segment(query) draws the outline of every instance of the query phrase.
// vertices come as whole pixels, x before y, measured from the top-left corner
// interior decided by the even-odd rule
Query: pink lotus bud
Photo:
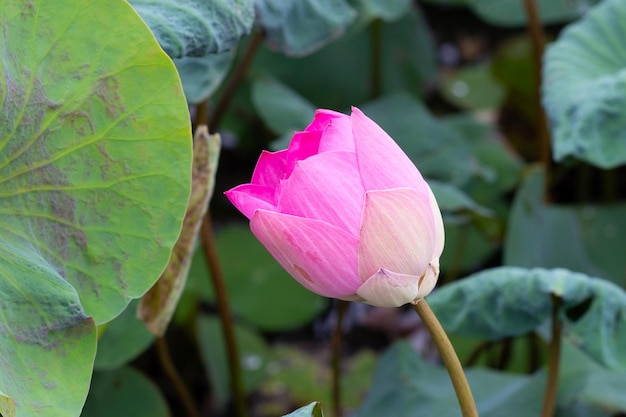
[[[367,303],[375,306],[394,307],[416,302],[431,292],[436,283],[439,272],[439,258],[443,250],[444,234],[442,218],[434,196],[418,170],[393,140],[381,128],[358,109],[353,107],[351,116],[327,110],[318,110],[311,124],[302,132],[296,132],[287,150],[262,153],[253,174],[251,183],[238,186],[226,192],[226,196],[249,219],[252,232],[283,267],[306,288],[323,296]]]

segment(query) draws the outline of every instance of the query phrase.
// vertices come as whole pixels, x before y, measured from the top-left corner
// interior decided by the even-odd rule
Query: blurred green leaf
[[[546,205],[543,201],[544,176],[542,171],[538,168],[529,171],[515,198],[510,216],[504,251],[504,264],[525,267],[563,267],[611,280],[621,286],[625,284],[624,272],[626,268],[626,260],[623,255],[623,249],[626,245],[626,204],[586,205],[567,206],[563,205]]]
[[[437,180],[458,185],[465,183],[472,175],[476,175],[480,170],[479,165],[463,137],[455,130],[433,117],[423,104],[406,93],[400,93],[387,96],[362,106],[362,110],[382,127],[393,138],[412,160],[424,176]]]
[[[345,0],[258,0],[256,4],[257,19],[264,32],[266,44],[273,50],[279,51],[289,56],[304,56],[312,53],[331,41],[341,36],[349,24],[354,20],[356,13]]]
[[[492,76],[489,63],[482,63],[482,64],[464,67],[452,73],[448,74],[444,77],[441,91],[444,97],[451,103],[463,109],[470,110],[497,109],[500,106],[504,98],[505,93],[503,88]]]
[[[254,0],[218,0],[214,1],[198,0],[128,0],[131,4],[152,30],[164,51],[172,58],[197,57],[229,51],[236,45],[240,38],[250,33],[255,17]]]
[[[302,407],[287,415],[282,417],[322,417],[324,416],[320,402],[314,402],[306,406]]]
[[[98,340],[98,347],[95,361],[94,368],[98,370],[108,370],[118,368],[126,364],[136,357],[149,347],[155,338],[146,328],[142,321],[137,318],[137,312],[138,300],[134,300],[117,318],[110,322]]]
[[[217,407],[221,409],[227,404],[231,397],[230,375],[227,351],[220,319],[211,316],[201,315],[197,318],[196,331],[200,347],[200,352],[206,371],[211,383],[213,399]],[[235,329],[235,336],[238,346],[244,386],[246,392],[251,392],[267,374],[268,358],[270,353],[263,338],[253,330],[236,324]]]
[[[305,350],[286,345],[276,345],[273,349],[269,366],[272,371],[270,375],[262,384],[258,391],[267,399],[263,404],[263,408],[268,410],[267,414],[274,415],[281,413],[280,409],[285,407],[285,396],[294,404],[305,404],[313,398],[318,400],[323,404],[331,404],[332,392],[330,388],[331,384],[331,367],[326,355],[328,350]],[[377,358],[374,352],[367,350],[362,350],[342,360],[342,406],[347,413],[358,406],[370,386],[372,375]]]
[[[473,155],[479,162],[482,168],[479,177],[475,179],[484,183],[492,197],[481,201],[493,200],[504,192],[511,191],[518,183],[522,174],[523,161],[501,137],[494,125],[478,121],[466,114],[461,113],[442,117],[438,119],[461,134],[470,148]],[[476,199],[475,190],[472,189],[472,196]],[[471,184],[472,188],[476,188],[475,184]]]
[[[579,402],[595,406],[613,415],[617,413],[626,411],[626,398],[623,392],[626,385],[626,372],[606,369],[593,361],[583,352],[566,342],[562,344],[561,353],[561,363],[566,365],[559,368],[559,405],[571,405]]]
[[[455,277],[464,271],[473,270],[480,265],[498,249],[499,243],[488,236],[474,223],[457,223],[449,221],[444,221],[445,237],[445,247],[440,260],[441,269]]]
[[[566,28],[555,43],[549,47],[544,59],[544,78],[543,101],[552,126],[554,159],[559,161],[572,156],[603,168],[610,168],[626,163],[626,113],[622,110],[626,105],[626,98],[623,93],[626,88],[626,45],[623,41],[626,37],[626,2],[619,0],[605,0],[594,8],[579,21]]]
[[[265,47],[258,52],[251,70],[251,74],[272,74],[280,78],[282,82],[319,107],[349,112],[350,106],[359,105],[372,97],[367,88],[371,81],[371,33],[365,29],[348,36],[344,36],[313,54],[299,59],[292,59],[281,54],[269,52]],[[416,9],[412,10],[394,23],[383,22],[381,26],[382,44],[382,92],[405,90],[421,92],[427,83],[436,79],[436,57],[434,43],[428,26],[423,16]]]
[[[316,110],[315,106],[306,99],[290,88],[276,79],[267,77],[261,77],[253,83],[251,92],[252,96],[252,101],[258,114],[267,126],[277,134],[287,134],[291,137],[294,131],[298,131],[303,130],[313,119]]]
[[[613,369],[626,370],[626,294],[622,289],[607,281],[562,269],[526,269],[514,267],[498,267],[480,272],[443,287],[429,297],[429,303],[447,332],[464,336],[479,337],[490,340],[497,340],[504,337],[521,335],[537,329],[551,318],[552,296],[561,298],[560,317],[564,321],[563,335],[596,360]]]
[[[460,409],[449,376],[445,368],[428,363],[406,342],[402,341],[394,344],[383,354],[378,363],[371,388],[368,395],[357,412],[355,417],[370,417],[412,415],[446,417],[459,417]],[[542,397],[545,384],[545,375],[540,373],[533,376],[517,375],[481,369],[467,369],[466,375],[474,396],[480,417],[532,416],[540,414],[541,402],[536,399]]]
[[[495,51],[491,64],[491,71],[494,78],[506,89],[506,107],[512,107],[527,118],[530,121],[536,120],[537,116],[536,107],[536,99],[535,74],[533,58],[533,50],[532,43],[528,35],[521,35],[507,39],[498,45]]]
[[[172,59],[175,65],[181,78],[184,92],[188,103],[197,104],[205,100],[213,94],[219,87],[229,71],[235,56],[234,50],[217,54],[210,54],[200,57],[187,57]]]
[[[291,329],[308,323],[326,307],[328,300],[307,290],[290,277],[257,240],[246,226],[230,226],[217,233],[216,244],[221,262],[229,267],[224,270],[228,292],[235,315],[263,330],[274,331]],[[191,267],[187,291],[201,295],[207,300],[214,302],[214,298],[209,281],[209,274],[203,254],[200,249],[195,255]]]
[[[350,3],[355,9],[357,9],[361,19],[361,15],[366,16],[368,21],[375,18],[380,18],[386,21],[395,21],[408,12],[412,5],[410,0],[351,0]]]
[[[84,408],[81,417],[107,417],[116,416],[149,417],[170,417],[170,413],[165,399],[157,387],[147,378],[139,372],[127,367],[111,371],[99,371],[94,373],[90,391]]]
[[[476,14],[488,23],[500,26],[525,26],[527,21],[523,2],[519,0],[422,0],[423,2],[428,3],[459,6],[464,5],[471,8]],[[587,9],[596,3],[601,0],[577,0],[571,1],[549,0],[535,0],[539,15],[542,22],[546,24],[564,23],[576,19],[585,13]]]
[[[478,215],[485,216],[491,216],[492,212],[488,209],[478,204],[474,201],[466,194],[461,190],[455,186],[437,181],[428,181],[428,183],[435,196],[440,209],[443,211],[470,211]]]

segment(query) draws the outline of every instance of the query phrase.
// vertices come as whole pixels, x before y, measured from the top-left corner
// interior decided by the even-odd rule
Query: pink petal
[[[285,214],[261,210],[257,210],[250,223],[251,230],[254,234],[286,271],[305,287],[311,291],[327,297],[337,298],[346,297],[354,294],[357,288],[361,284],[357,272],[357,239],[336,227],[320,221],[292,216]]]
[[[359,232],[364,196],[364,192],[357,166],[355,153],[343,152],[329,152],[316,155],[305,160],[298,162],[290,178],[284,182],[278,205],[278,212],[324,221],[339,227],[356,237]]]
[[[274,188],[278,185],[285,175],[286,159],[287,153],[285,149],[277,152],[273,152],[263,151],[260,156],[253,173],[251,183]]]
[[[435,235],[435,227],[429,199],[427,194],[421,194],[413,189],[402,188],[398,189],[366,192],[359,243],[359,275],[364,281],[381,269],[407,275],[422,276],[432,258],[436,240]]]
[[[248,218],[251,219],[256,209],[261,209],[275,211],[276,209],[276,204],[274,203],[275,195],[274,189],[253,184],[242,184],[225,192],[226,196],[237,209]]]
[[[427,186],[431,208],[433,214],[433,218],[435,226],[435,235],[436,239],[435,246],[433,254],[433,258],[437,260],[437,266],[438,264],[438,260],[441,255],[443,251],[445,240],[445,235],[444,226],[440,209],[439,208],[435,197],[432,191],[429,186]]]
[[[319,144],[322,133],[321,131],[307,131],[303,132],[296,132],[293,137],[288,148],[286,156],[286,168],[285,166],[286,177],[289,177],[294,168],[297,161],[304,160],[318,153]]]
[[[317,109],[313,121],[308,125],[305,131],[323,131],[331,121],[336,121],[342,119],[346,119],[349,121],[350,117],[345,114],[326,109]]]
[[[380,307],[399,307],[405,304],[413,302],[417,298],[419,277],[415,276],[395,273],[381,268],[380,270],[367,279],[356,291],[357,295],[363,298],[365,303]]]
[[[435,286],[437,282],[439,274],[439,263],[438,259],[431,262],[428,267],[425,273],[420,282],[418,291],[417,298],[423,298],[427,295],[431,293]]]
[[[342,115],[343,117],[332,119],[323,132],[322,135],[319,146],[319,153],[335,151],[344,151],[355,152],[355,147],[350,117],[346,115]]]
[[[358,161],[364,185],[366,191],[379,189],[400,188],[406,187],[421,190],[425,188],[425,182],[416,167],[391,137],[374,122],[365,116],[358,108],[352,107],[352,130],[354,137]]]

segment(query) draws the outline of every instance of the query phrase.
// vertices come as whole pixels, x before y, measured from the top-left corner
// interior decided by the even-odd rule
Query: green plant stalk
[[[561,304],[561,299],[553,294],[552,329],[548,367],[548,377],[541,417],[552,417],[555,413],[557,390],[560,357],[561,333],[562,324],[558,316],[558,312]]]
[[[182,378],[179,374],[172,360],[167,343],[164,337],[158,337],[156,340],[156,347],[161,365],[164,371],[173,384],[183,405],[187,413],[191,417],[201,417],[201,414],[195,404],[193,399]]]
[[[214,236],[211,225],[211,220],[210,211],[207,211],[204,220],[202,224],[201,233],[204,251],[210,272],[210,279],[212,283],[218,306],[219,315],[226,344],[229,364],[231,389],[237,417],[246,417],[247,413],[246,398],[243,383],[239,352],[234,330],[234,322],[228,299],[224,277],[217,253]]]
[[[228,80],[216,105],[209,125],[209,133],[215,133],[224,116],[237,89],[243,80],[247,71],[250,66],[257,51],[264,37],[260,30],[254,31],[241,59],[237,64]]]
[[[341,417],[342,413],[342,402],[341,379],[341,356],[342,334],[343,320],[346,308],[349,302],[342,300],[337,300],[336,310],[337,312],[337,322],[332,341],[332,392],[333,406],[335,417]]]
[[[443,362],[447,369],[457,396],[463,417],[478,417],[477,411],[474,399],[460,361],[447,335],[425,299],[423,299],[413,306],[419,316],[430,334]]]
[[[551,135],[546,115],[541,102],[542,70],[542,59],[544,54],[545,42],[545,34],[538,13],[535,0],[523,0],[528,23],[528,30],[532,45],[533,57],[533,70],[535,83],[533,97],[534,95],[535,106],[537,110],[538,130],[541,148],[541,160],[545,170],[544,183],[544,202],[551,202],[550,188],[552,183],[551,168],[552,161],[551,152]]]

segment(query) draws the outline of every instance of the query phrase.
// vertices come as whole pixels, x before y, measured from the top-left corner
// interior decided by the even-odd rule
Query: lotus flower
[[[262,152],[250,182],[226,191],[227,198],[249,219],[252,232],[289,274],[308,289],[323,296],[366,303],[383,307],[394,307],[417,302],[433,290],[439,273],[439,258],[443,250],[444,234],[442,218],[434,195],[415,166],[392,139],[380,127],[357,108],[353,108],[351,116],[328,110],[318,110],[312,122],[304,131],[295,133],[288,149],[276,152]]]

